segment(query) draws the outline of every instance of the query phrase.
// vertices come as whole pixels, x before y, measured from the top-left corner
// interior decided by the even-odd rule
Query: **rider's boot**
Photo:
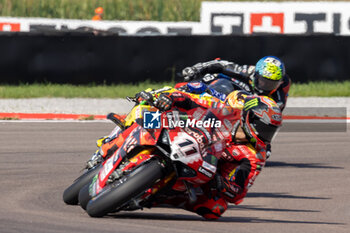
[[[214,197],[209,199],[207,196],[203,195],[199,197],[198,196],[198,201],[195,203],[187,206],[186,210],[187,209],[196,213],[208,220],[214,220],[219,218],[227,209],[227,203],[224,198],[220,197]]]

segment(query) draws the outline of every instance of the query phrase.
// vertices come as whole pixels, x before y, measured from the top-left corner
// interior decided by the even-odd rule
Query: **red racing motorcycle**
[[[138,105],[133,110],[136,115],[133,123],[116,138],[108,143],[113,143],[118,146],[114,153],[104,162],[98,173],[93,178],[90,184],[85,185],[79,192],[79,203],[91,217],[101,217],[109,213],[114,213],[120,211],[141,209],[145,207],[153,207],[169,194],[180,193],[187,196],[191,203],[196,201],[196,190],[213,180],[217,171],[217,167],[226,144],[226,140],[230,139],[233,126],[229,118],[235,117],[221,109],[208,109],[198,108],[184,112],[174,109],[161,113],[151,106],[147,105]]]
[[[102,156],[99,148],[86,163],[81,175],[73,181],[73,183],[64,190],[63,195],[63,200],[66,204],[71,205],[78,205],[78,197],[80,189],[85,185],[91,182],[92,178],[97,174],[102,166],[102,163],[109,157]],[[108,136],[102,138],[97,141],[98,146],[100,149],[102,142],[114,139],[123,128],[120,116],[113,113],[107,114],[107,118],[116,124],[116,126]]]

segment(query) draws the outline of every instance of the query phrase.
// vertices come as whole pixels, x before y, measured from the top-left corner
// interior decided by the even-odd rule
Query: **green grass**
[[[136,84],[104,85],[90,85],[52,84],[37,84],[5,85],[0,85],[0,98],[26,98],[49,97],[79,98],[124,98],[127,96],[134,96],[136,93],[146,89],[149,87],[152,88],[157,89],[170,84],[168,83],[152,83],[147,81],[142,83]],[[171,82],[170,85],[174,85]]]
[[[23,17],[36,17],[55,18],[78,19],[91,19],[94,14],[94,9],[100,6],[104,8],[104,12],[103,19],[108,20],[144,20],[167,21],[199,21],[200,7],[202,0],[0,0],[0,16]]]
[[[0,98],[27,98],[50,97],[79,98],[124,98],[127,96],[134,96],[136,93],[149,87],[152,88],[157,89],[167,85],[173,86],[175,83],[152,83],[148,81],[134,85],[130,84],[110,85],[72,85],[66,84],[62,85],[56,84],[36,84],[30,85],[24,84],[16,86],[10,85],[0,85]],[[291,97],[307,97],[311,96],[328,97],[332,97],[341,96],[350,97],[350,81],[343,82],[316,82],[305,84],[293,84],[290,89],[289,93]]]
[[[292,84],[292,85],[289,92],[290,96],[299,97],[317,96],[322,97],[328,97],[343,96],[350,97],[350,81],[338,82],[333,82],[326,81],[322,82],[314,82],[302,84]]]
[[[103,20],[141,20],[164,21],[200,21],[200,7],[202,1],[233,1],[231,0],[0,0],[0,16],[21,17],[35,17],[54,18],[77,19],[91,19],[94,15],[94,9],[100,6],[104,8]],[[257,1],[255,0],[235,0],[238,1]],[[282,0],[274,0],[277,1],[284,1]],[[335,1],[342,1],[340,0],[332,0]]]
[[[94,15],[94,9],[100,6],[104,8],[103,20],[141,20],[164,21],[199,21],[200,17],[200,8],[202,0],[0,0],[0,16],[21,17],[35,17],[54,18],[77,19],[91,19]],[[207,1],[233,1],[231,0],[206,0]],[[235,0],[238,1],[257,1],[255,0]],[[333,1],[344,1],[342,0],[330,0]],[[279,2],[284,0],[274,0]]]

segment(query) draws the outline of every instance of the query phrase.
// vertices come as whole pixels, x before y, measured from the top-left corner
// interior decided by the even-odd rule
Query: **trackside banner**
[[[0,17],[0,31],[42,32],[52,30],[56,31],[71,30],[101,30],[113,33],[118,33],[122,35],[143,35],[147,34],[182,35],[236,35],[268,33],[279,34],[307,34],[305,35],[321,34],[350,35],[350,2],[202,2],[200,22],[165,22],[143,21],[103,21],[81,20],[72,20],[37,18],[22,18]]]

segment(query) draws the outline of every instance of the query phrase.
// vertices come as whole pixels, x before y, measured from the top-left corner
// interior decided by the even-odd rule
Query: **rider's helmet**
[[[252,84],[256,93],[260,95],[268,95],[273,93],[278,88],[282,81],[282,79],[285,74],[285,68],[283,62],[279,58],[272,56],[265,56],[256,63],[253,84]]]
[[[244,102],[246,97],[251,95],[251,94],[245,91],[240,90],[236,90],[232,92],[226,97],[225,102],[234,109],[238,109],[242,110],[244,106]]]
[[[272,141],[282,123],[282,115],[280,110],[276,103],[270,98],[266,96],[247,96],[244,101],[244,105],[241,114],[241,119],[240,123],[243,130],[249,142],[258,150],[263,148]]]

